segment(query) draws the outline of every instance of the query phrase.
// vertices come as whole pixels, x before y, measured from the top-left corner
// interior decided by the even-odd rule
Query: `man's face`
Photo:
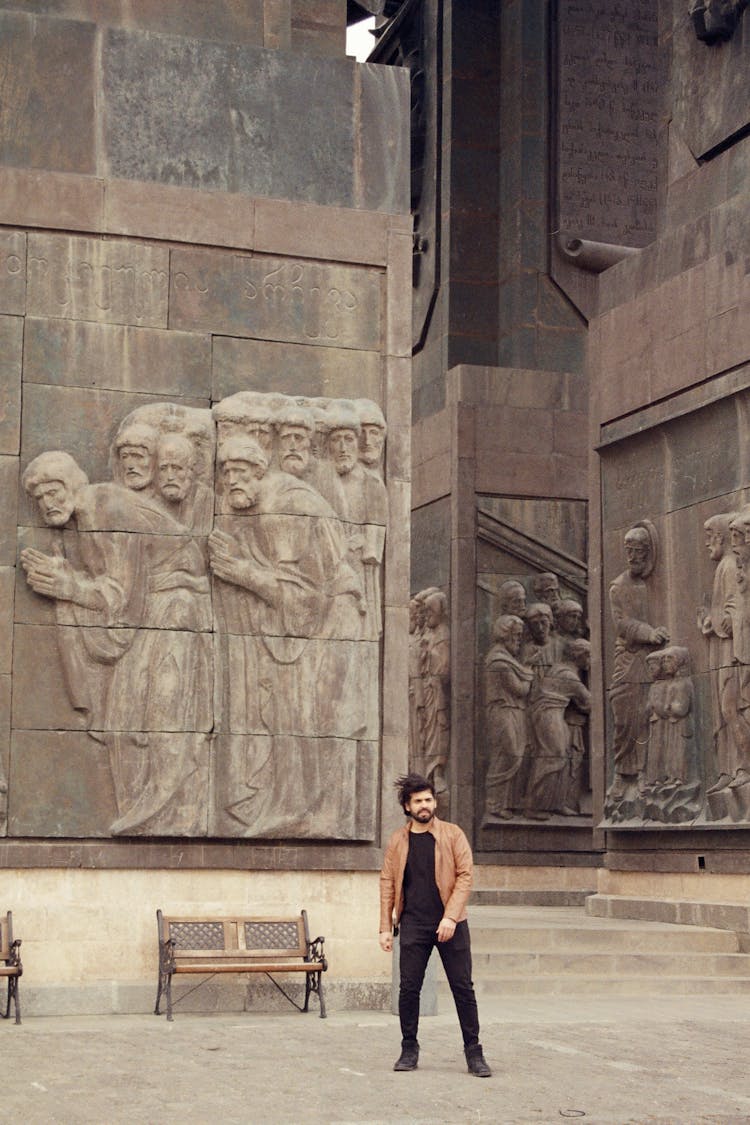
[[[244,510],[254,506],[257,502],[260,490],[260,481],[264,474],[264,467],[242,460],[226,460],[222,467],[222,477],[226,493],[231,507],[237,510]]]
[[[559,613],[558,618],[560,631],[566,634],[577,636],[580,633],[582,624],[582,615],[581,611],[573,609],[567,609]]]
[[[329,447],[332,460],[336,471],[341,475],[349,474],[358,462],[358,437],[356,431],[349,429],[339,429],[332,432],[329,438]]]
[[[124,485],[129,489],[138,490],[146,488],[153,481],[153,461],[151,453],[145,446],[123,445],[118,452],[119,461],[122,468],[123,480]]]
[[[642,576],[646,569],[649,558],[649,549],[645,542],[638,540],[625,540],[625,557],[629,572],[632,577],[638,577]]]
[[[538,589],[537,594],[539,600],[544,602],[552,608],[558,606],[561,600],[561,597],[558,585],[551,581]]]
[[[52,527],[63,527],[71,518],[75,509],[75,501],[71,490],[61,481],[49,481],[38,484],[33,490],[33,495],[38,504],[44,523]]]
[[[188,494],[192,481],[191,459],[188,452],[178,447],[167,444],[161,448],[158,458],[158,485],[160,493],[168,500],[174,503],[184,500]]]
[[[523,633],[523,625],[520,622],[512,624],[506,646],[509,652],[513,655],[518,655],[520,651]]]
[[[504,599],[504,613],[517,616],[524,616],[526,609],[526,596],[523,587],[519,586],[517,587],[511,587],[506,593]]]
[[[361,427],[360,444],[360,453],[361,459],[367,466],[375,466],[379,464],[384,443],[384,434],[382,429],[379,425],[370,423],[363,423]]]
[[[279,433],[280,465],[283,470],[298,477],[302,476],[309,467],[311,451],[311,434],[304,426],[290,425],[283,425]]]
[[[437,807],[437,801],[430,790],[424,790],[413,794],[405,804],[405,810],[414,821],[421,824],[428,824],[434,817]]]
[[[527,622],[532,638],[536,644],[542,645],[546,644],[549,638],[552,623],[551,619],[544,614],[540,613],[527,618]]]
[[[706,534],[705,543],[708,549],[709,556],[712,561],[718,561],[723,557],[724,551],[724,537],[722,533],[714,530],[707,529]]]

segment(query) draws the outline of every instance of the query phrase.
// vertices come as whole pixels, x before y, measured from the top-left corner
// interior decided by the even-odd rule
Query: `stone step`
[[[521,995],[538,996],[601,996],[609,999],[620,996],[671,997],[682,995],[750,995],[750,977],[698,976],[668,977],[663,975],[649,976],[634,975],[611,977],[575,975],[552,976],[512,974],[506,977],[483,978],[475,976],[475,989],[481,1006],[482,997],[490,998]],[[447,981],[438,979],[437,994],[441,1012],[447,1012],[452,1001]]]
[[[604,953],[587,951],[584,956],[579,953],[509,952],[478,953],[473,949],[473,969],[475,977],[485,980],[504,977],[510,974],[531,975],[555,975],[570,974],[578,976],[647,976],[651,975],[707,977],[712,976],[750,978],[750,958],[747,954],[680,953]]]
[[[654,899],[598,893],[585,898],[585,910],[590,917],[644,920],[693,926],[710,927],[746,934],[750,932],[750,905],[734,902],[701,902],[673,899]]]
[[[595,893],[594,888],[590,890],[555,890],[485,889],[472,891],[469,901],[471,905],[517,905],[540,906],[583,906],[588,896]]]

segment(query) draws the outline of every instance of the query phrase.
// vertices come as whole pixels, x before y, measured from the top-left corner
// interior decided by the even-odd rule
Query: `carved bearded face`
[[[370,467],[376,466],[380,463],[384,442],[384,433],[380,425],[363,422],[361,426],[360,445],[360,456],[363,463]]]
[[[708,528],[706,530],[705,544],[708,549],[709,558],[713,561],[717,562],[723,557],[725,549],[725,538],[722,532]]]
[[[554,609],[559,605],[562,599],[559,588],[558,579],[554,576],[549,576],[551,577],[535,582],[533,588],[535,596],[541,601],[545,603]]]
[[[561,632],[565,634],[576,636],[580,634],[582,625],[583,617],[582,612],[579,608],[566,607],[558,611],[557,621]]]
[[[190,491],[193,478],[193,458],[191,446],[184,440],[175,439],[165,441],[160,445],[157,457],[157,476],[159,492],[170,502],[177,503],[185,499]]]
[[[38,505],[45,524],[51,527],[61,527],[67,524],[72,517],[75,509],[75,496],[73,492],[64,482],[57,480],[40,482],[33,489],[33,496]]]
[[[545,645],[549,639],[552,626],[552,616],[551,611],[548,615],[541,612],[537,612],[530,614],[527,618],[528,627],[534,642],[539,645]]]
[[[245,460],[235,459],[230,459],[223,462],[221,469],[224,485],[229,504],[234,510],[245,510],[254,506],[257,502],[260,491],[260,483],[265,471],[265,466]]]
[[[118,451],[118,457],[122,472],[122,483],[128,488],[134,490],[141,490],[149,486],[152,482],[154,473],[152,453],[145,445],[121,445]]]
[[[625,535],[624,550],[628,570],[632,578],[640,578],[647,569],[650,559],[650,549],[647,531],[640,529],[634,529]]]
[[[526,596],[524,588],[520,583],[510,582],[503,587],[501,598],[501,607],[503,613],[521,617],[525,615],[526,609]]]
[[[352,471],[358,460],[359,453],[357,432],[352,429],[341,428],[332,431],[329,437],[329,445],[330,455],[336,470],[340,475],[345,475]]]
[[[281,427],[279,434],[279,460],[281,469],[295,476],[300,477],[306,472],[310,464],[311,450],[311,433],[306,427],[299,425],[286,424]]]
[[[519,656],[523,634],[523,624],[519,621],[513,623],[509,628],[505,645],[509,653],[514,656]]]

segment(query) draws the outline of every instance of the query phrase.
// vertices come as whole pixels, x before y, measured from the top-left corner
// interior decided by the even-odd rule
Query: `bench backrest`
[[[9,962],[11,946],[13,941],[12,926],[12,914],[9,910],[5,917],[0,916],[0,961]]]
[[[228,917],[211,919],[182,916],[164,916],[161,911],[157,911],[160,941],[173,940],[175,957],[263,960],[283,958],[307,958],[309,941],[306,912],[291,918]]]

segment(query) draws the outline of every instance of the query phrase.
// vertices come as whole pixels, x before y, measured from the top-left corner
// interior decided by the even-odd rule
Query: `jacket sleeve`
[[[473,881],[473,861],[472,852],[468,841],[463,831],[455,825],[455,830],[452,834],[451,843],[455,868],[455,883],[449,899],[444,908],[444,916],[457,921],[465,916],[465,912]]]
[[[380,877],[380,916],[379,933],[391,932],[393,925],[393,913],[395,902],[395,852],[394,839],[392,838],[386,850]]]

